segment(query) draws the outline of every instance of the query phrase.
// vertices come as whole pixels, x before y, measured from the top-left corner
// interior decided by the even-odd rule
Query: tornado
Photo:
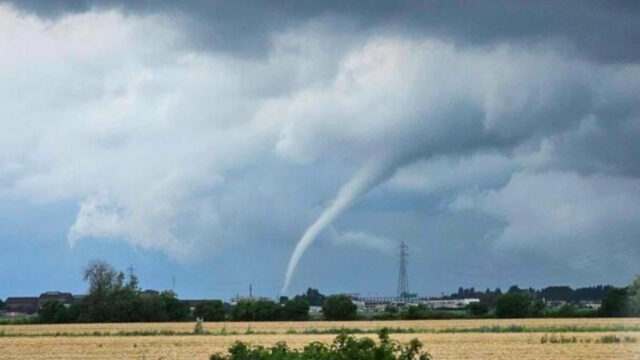
[[[358,199],[364,194],[376,186],[391,175],[394,169],[391,165],[393,162],[389,159],[381,158],[377,158],[369,161],[362,166],[350,180],[341,187],[336,197],[328,208],[326,208],[318,218],[305,232],[297,244],[290,259],[287,269],[284,283],[281,294],[285,294],[288,289],[292,277],[301,258],[320,233],[354,203]]]

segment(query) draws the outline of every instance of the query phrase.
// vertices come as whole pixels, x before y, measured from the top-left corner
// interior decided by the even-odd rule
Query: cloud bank
[[[587,19],[564,29],[556,21],[512,29],[509,35],[479,31],[477,36],[451,24],[438,31],[437,21],[396,26],[393,18],[371,10],[357,16],[349,11],[314,10],[312,5],[298,18],[275,6],[275,16],[287,17],[287,26],[268,26],[260,21],[233,46],[223,21],[205,28],[218,35],[205,45],[192,34],[203,19],[194,14],[197,5],[173,10],[84,2],[72,10],[52,1],[50,9],[34,2],[21,7],[0,4],[0,123],[0,199],[16,199],[46,206],[57,201],[73,201],[79,208],[66,238],[71,245],[94,237],[121,240],[141,248],[161,251],[181,262],[207,255],[233,243],[246,243],[267,234],[291,246],[302,236],[288,270],[287,283],[312,242],[331,223],[349,244],[361,243],[362,233],[378,239],[392,238],[340,217],[363,202],[375,201],[410,212],[420,208],[397,201],[407,196],[437,204],[439,214],[469,211],[489,216],[502,224],[486,234],[498,251],[533,248],[561,255],[578,242],[584,246],[584,257],[576,257],[575,268],[626,260],[640,249],[630,236],[638,231],[640,148],[640,104],[637,100],[640,72],[635,47],[625,47],[639,32],[629,32],[608,42],[598,37],[584,39],[577,35],[586,25],[618,16],[621,23],[638,26],[614,6],[597,5],[603,12],[587,12],[582,2],[571,7]],[[592,257],[605,246],[611,254],[610,259]],[[606,29],[606,33],[619,34],[618,24]],[[440,11],[453,16],[447,4]],[[242,50],[255,45],[258,52]]]

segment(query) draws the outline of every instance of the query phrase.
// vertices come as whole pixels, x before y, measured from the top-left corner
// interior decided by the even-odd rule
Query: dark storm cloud
[[[459,45],[489,45],[503,42],[514,43],[548,41],[557,42],[567,50],[600,62],[637,62],[640,58],[640,1],[515,1],[509,0],[489,1],[386,1],[221,1],[187,0],[183,1],[61,0],[13,0],[15,6],[45,17],[53,17],[68,13],[83,12],[92,9],[118,8],[136,13],[167,13],[182,18],[196,47],[257,55],[262,54],[269,48],[269,34],[318,17],[333,17],[341,19],[335,26],[344,26],[346,31],[397,31],[417,35],[428,35],[450,40]]]

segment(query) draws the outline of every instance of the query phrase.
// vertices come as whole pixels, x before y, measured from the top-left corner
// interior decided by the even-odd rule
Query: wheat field
[[[254,344],[269,345],[285,340],[291,347],[302,347],[312,341],[330,342],[336,336],[332,334],[291,334],[292,329],[296,331],[331,329],[343,327],[366,330],[384,327],[411,329],[466,329],[497,325],[501,326],[518,325],[527,327],[560,326],[594,327],[599,326],[640,326],[640,319],[524,319],[520,320],[458,320],[396,321],[268,323],[205,323],[205,330],[219,332],[223,329],[237,335],[184,335],[118,336],[118,332],[157,331],[191,332],[194,328],[194,323],[108,324],[31,325],[0,326],[5,335],[0,337],[0,359],[207,359],[213,352],[224,352],[229,345],[238,340]],[[541,338],[546,334],[541,332],[498,333],[439,333],[391,334],[392,339],[404,342],[416,337],[423,342],[425,347],[436,359],[519,359],[607,359],[640,360],[640,331],[599,332],[594,330],[556,333],[566,337],[575,337],[578,341],[574,343],[542,343]],[[614,335],[636,339],[636,343],[597,343],[604,335]],[[90,336],[93,331],[100,332],[101,336]]]

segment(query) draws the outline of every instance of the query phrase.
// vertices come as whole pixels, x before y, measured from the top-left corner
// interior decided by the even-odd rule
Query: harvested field
[[[239,340],[254,344],[269,345],[285,340],[291,347],[302,347],[312,341],[331,342],[335,336],[330,334],[286,334],[292,328],[302,331],[306,329],[330,329],[342,326],[350,328],[373,329],[386,326],[397,328],[436,328],[443,329],[499,325],[504,326],[515,324],[534,327],[549,326],[582,326],[586,328],[598,325],[615,326],[630,326],[640,324],[640,319],[530,319],[525,320],[499,320],[360,322],[337,323],[327,322],[289,323],[251,323],[251,328],[257,331],[272,332],[276,334],[244,334],[249,323],[215,323],[205,324],[209,331],[218,331],[224,327],[244,333],[239,335],[229,335],[117,336],[117,331],[164,330],[187,332],[193,330],[193,323],[149,324],[109,324],[1,326],[0,331],[32,334],[25,336],[0,336],[0,358],[8,360],[14,359],[206,359],[214,352],[224,352],[232,342]],[[538,332],[492,333],[435,333],[393,334],[391,338],[405,342],[415,337],[423,342],[425,347],[436,359],[532,359],[609,359],[640,360],[640,332],[606,332],[583,331],[554,333],[565,338],[576,338],[576,343],[544,343],[540,340],[550,333]],[[94,331],[113,333],[106,336],[51,336],[57,332],[89,333]],[[599,342],[606,334],[635,339],[636,342],[606,343]]]
[[[476,329],[484,327],[500,326],[504,328],[514,325],[532,329],[537,329],[545,327],[561,329],[571,327],[587,330],[594,328],[633,327],[640,328],[640,318],[615,319],[611,318],[598,318],[594,319],[578,318],[569,318],[565,319],[480,319],[458,320],[426,320],[404,321],[346,321],[338,322],[320,321],[298,322],[212,322],[204,324],[204,330],[216,333],[226,332],[230,334],[244,334],[248,332],[284,334],[294,331],[298,333],[314,331],[319,332],[342,328],[366,330],[373,330],[385,327],[391,328],[412,329],[438,332],[454,329]],[[70,324],[48,325],[8,325],[0,326],[0,330],[8,334],[27,334],[86,333],[116,334],[120,332],[132,333],[137,332],[150,331],[192,332],[195,323],[189,322],[178,323],[131,323],[109,324]]]

